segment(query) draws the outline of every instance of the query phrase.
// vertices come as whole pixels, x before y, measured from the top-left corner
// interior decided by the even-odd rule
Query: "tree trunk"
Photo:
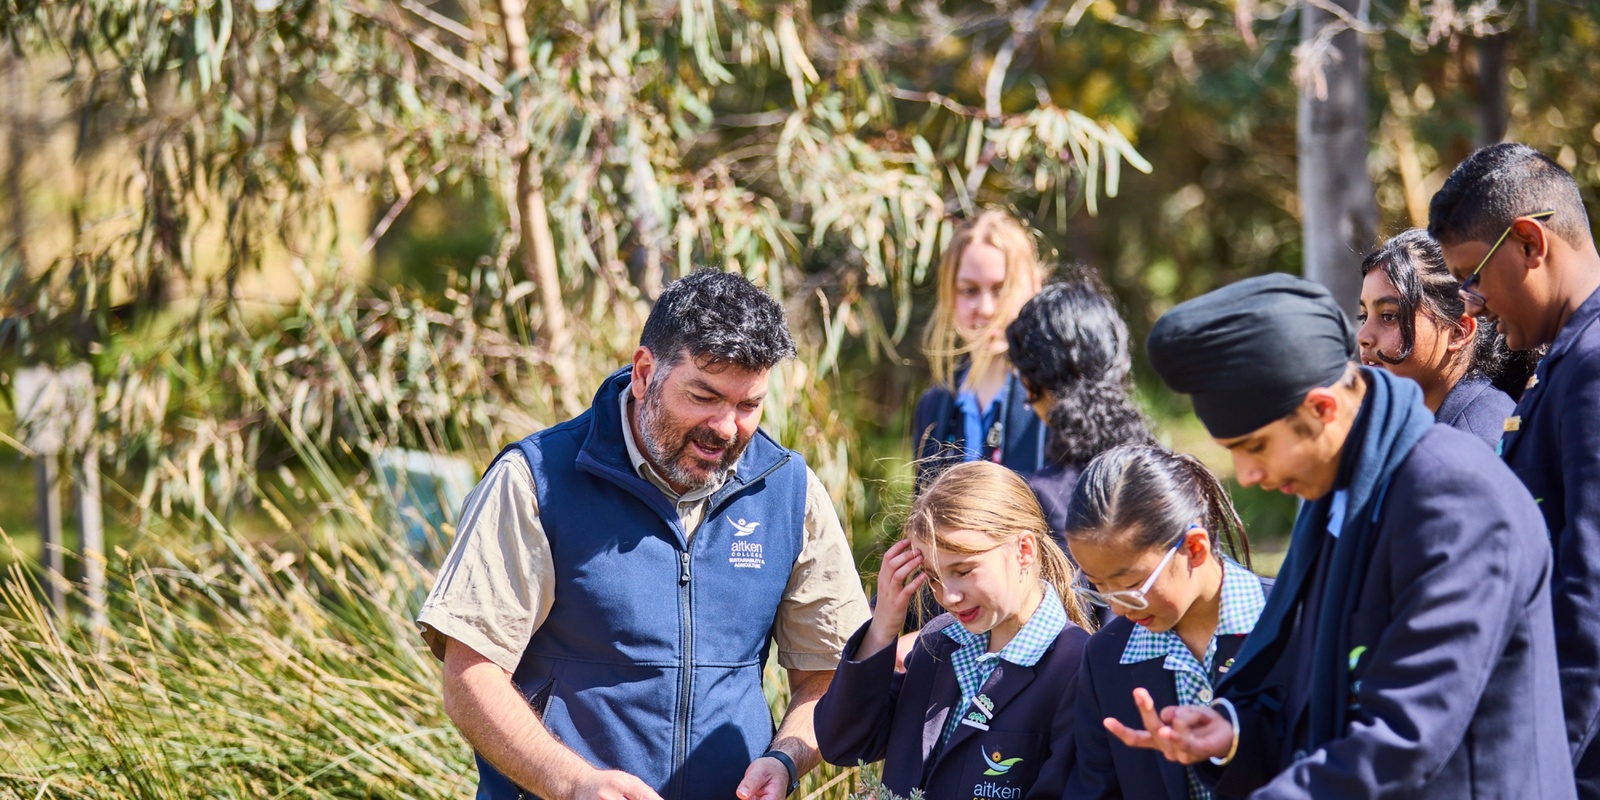
[[[14,53],[12,44],[4,43],[0,45],[0,72],[6,76],[9,99],[5,106],[11,110],[7,114],[7,147],[6,192],[12,238],[13,255],[24,276],[28,274],[28,246],[26,206],[23,182],[24,150],[23,127],[31,117],[27,110],[22,59]]]
[[[1506,34],[1499,34],[1477,40],[1477,78],[1479,122],[1477,146],[1481,147],[1500,142],[1503,138],[1507,128],[1509,116],[1506,86]]]
[[[1364,25],[1362,0],[1325,0],[1301,5],[1302,52],[1310,54],[1319,41],[1330,42],[1328,57],[1321,60],[1321,80],[1300,76],[1298,113],[1298,169],[1302,219],[1305,276],[1325,285],[1346,312],[1354,315],[1360,288],[1359,264],[1365,251],[1375,243],[1377,212],[1373,185],[1366,167],[1369,142],[1364,41],[1351,24]],[[1323,8],[1339,8],[1345,13],[1336,15]]]
[[[576,388],[576,368],[573,358],[570,326],[563,303],[554,243],[545,200],[542,167],[539,156],[524,135],[530,112],[529,103],[516,103],[518,112],[516,128],[511,138],[512,157],[517,169],[515,212],[524,272],[538,287],[542,312],[541,333],[553,373],[551,383],[553,408],[559,412],[574,414],[581,410],[581,397]],[[532,71],[524,0],[500,0],[499,7],[512,74],[505,77],[530,76]]]

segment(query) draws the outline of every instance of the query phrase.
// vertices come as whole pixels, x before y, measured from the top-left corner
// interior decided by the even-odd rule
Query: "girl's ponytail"
[[[1186,454],[1175,454],[1189,469],[1191,478],[1205,500],[1206,510],[1204,525],[1211,534],[1213,543],[1220,540],[1232,557],[1246,567],[1251,568],[1249,545],[1243,524],[1238,515],[1224,486],[1198,459]]]

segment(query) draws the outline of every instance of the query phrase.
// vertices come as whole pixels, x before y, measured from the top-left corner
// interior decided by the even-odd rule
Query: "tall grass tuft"
[[[90,631],[77,621],[60,623],[39,600],[38,588],[17,559],[0,581],[0,734],[0,797],[246,798],[441,797],[469,795],[473,776],[470,750],[451,727],[440,706],[438,669],[415,635],[409,610],[428,583],[424,570],[402,553],[342,546],[298,556],[243,545],[223,535],[214,545],[183,556],[167,550],[159,558],[135,561],[122,552],[112,558],[106,629]]]
[[[79,616],[62,623],[40,599],[43,593],[18,553],[0,577],[0,798],[422,798],[471,797],[476,778],[470,750],[441,711],[439,667],[414,630],[413,611],[431,583],[431,575],[402,549],[346,531],[303,553],[282,553],[219,533],[189,552],[166,547],[140,559],[120,550],[111,557],[106,628],[91,631]],[[857,770],[824,766],[805,777],[796,796],[808,800],[844,800],[852,795]],[[777,710],[788,705],[782,671],[773,666],[768,675],[769,699]],[[0,531],[0,547],[12,546]]]

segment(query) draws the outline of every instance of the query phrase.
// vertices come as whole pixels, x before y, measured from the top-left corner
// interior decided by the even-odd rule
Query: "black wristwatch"
[[[793,793],[799,786],[799,775],[796,765],[790,756],[780,750],[768,750],[757,757],[769,757],[779,761],[786,768],[790,780],[785,794]]]

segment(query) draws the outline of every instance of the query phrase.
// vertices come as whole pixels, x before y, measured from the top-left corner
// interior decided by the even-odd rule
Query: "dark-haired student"
[[[1147,690],[1136,692],[1143,725],[1137,730],[1110,718],[1104,724],[1127,745],[1159,749],[1169,759],[1192,765],[1216,794],[1278,799],[1377,797],[1446,799],[1528,797],[1562,800],[1576,796],[1562,727],[1548,586],[1552,563],[1538,509],[1504,463],[1481,457],[1482,443],[1468,434],[1435,422],[1416,383],[1350,363],[1356,347],[1348,321],[1324,287],[1304,279],[1279,274],[1247,279],[1180,304],[1156,322],[1147,346],[1151,363],[1169,388],[1191,395],[1198,418],[1232,457],[1238,482],[1304,498],[1286,558],[1254,629],[1218,685],[1215,704],[1155,707]]]
[[[1079,677],[1074,729],[1078,761],[1064,796],[1073,800],[1205,800],[1212,795],[1189,770],[1148,750],[1130,748],[1115,740],[1102,723],[1109,716],[1130,727],[1141,724],[1133,689],[1146,688],[1158,706],[1209,703],[1213,698],[1215,681],[1226,673],[1260,614],[1272,582],[1250,572],[1246,535],[1225,489],[1197,459],[1153,446],[1123,446],[1106,451],[1089,463],[1076,488],[1065,528],[1069,547],[1084,579],[1079,590],[1091,603],[1114,611],[1117,617],[1090,638]],[[1242,564],[1224,552],[1223,545],[1244,560]]]
[[[1431,202],[1429,231],[1442,245],[1444,259],[1460,285],[1468,310],[1495,324],[1514,350],[1549,347],[1512,414],[1504,421],[1501,454],[1535,499],[1546,523],[1555,561],[1551,591],[1567,736],[1582,798],[1600,798],[1600,747],[1593,741],[1600,726],[1600,323],[1600,264],[1585,207],[1573,177],[1551,159],[1524,145],[1507,143],[1480,149],[1457,167]]]
[[[1494,451],[1498,446],[1505,420],[1516,403],[1490,381],[1505,354],[1504,339],[1490,326],[1480,326],[1475,316],[1467,313],[1458,283],[1446,267],[1438,244],[1424,230],[1413,228],[1393,237],[1363,259],[1357,338],[1363,364],[1414,380],[1422,387],[1424,402],[1439,422],[1478,436]]]
[[[1028,402],[1047,428],[1045,465],[1026,478],[1044,510],[1052,535],[1065,547],[1062,534],[1075,484],[1083,467],[1098,454],[1122,444],[1154,444],[1147,423],[1131,399],[1129,336],[1127,326],[1105,294],[1087,278],[1076,278],[1048,285],[1025,304],[1006,331],[1011,361],[1028,393]]]

